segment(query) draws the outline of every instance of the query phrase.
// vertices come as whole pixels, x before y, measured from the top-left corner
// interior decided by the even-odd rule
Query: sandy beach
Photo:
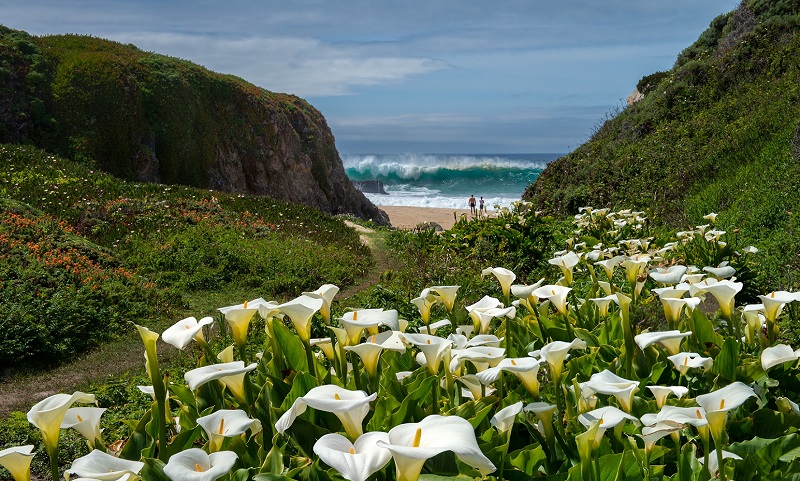
[[[422,222],[435,222],[442,226],[445,230],[451,228],[455,222],[454,211],[459,219],[462,214],[469,216],[469,209],[455,209],[423,207],[391,206],[379,206],[389,217],[392,226],[402,229],[412,229]]]

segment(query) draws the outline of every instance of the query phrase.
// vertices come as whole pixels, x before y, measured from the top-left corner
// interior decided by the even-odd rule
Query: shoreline
[[[450,229],[455,223],[456,219],[464,215],[469,219],[473,218],[470,214],[469,209],[457,209],[426,207],[396,206],[377,206],[388,215],[391,225],[396,228],[403,229],[413,229],[419,224],[425,222],[434,222],[442,226],[444,230]],[[486,215],[491,216],[494,212],[488,211]]]

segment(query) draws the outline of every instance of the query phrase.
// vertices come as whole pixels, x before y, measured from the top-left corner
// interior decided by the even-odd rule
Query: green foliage
[[[312,209],[270,199],[151,184],[132,184],[35,149],[0,145],[0,198],[6,198],[0,234],[4,236],[0,251],[3,288],[0,293],[7,314],[2,320],[0,365],[21,365],[36,360],[55,364],[131,328],[130,321],[143,322],[182,307],[181,297],[197,292],[219,290],[255,292],[257,296],[280,297],[331,282],[344,286],[355,282],[372,264],[372,258],[354,231],[339,220]],[[27,206],[36,205],[41,212]]]
[[[758,246],[765,266],[771,266],[758,275],[761,286],[785,286],[797,268],[800,245],[793,234],[793,214],[800,201],[797,138],[800,114],[800,3],[788,0],[779,2],[745,1],[733,12],[716,18],[695,43],[681,54],[673,69],[642,78],[639,86],[651,88],[644,98],[607,121],[590,140],[570,154],[552,163],[523,195],[539,208],[564,213],[574,213],[584,205],[651,210],[655,218],[677,228],[701,224],[701,217],[710,212],[719,212],[723,230],[735,225],[741,229],[741,244]]]

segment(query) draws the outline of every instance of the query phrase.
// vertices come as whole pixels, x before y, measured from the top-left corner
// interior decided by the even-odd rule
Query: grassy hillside
[[[695,43],[681,53],[672,69],[642,78],[638,86],[645,98],[604,123],[586,143],[567,156],[553,162],[523,196],[541,207],[564,213],[575,213],[580,206],[621,206],[654,211],[658,217],[679,228],[702,223],[702,214],[722,211],[721,227],[741,227],[742,242],[759,246],[771,263],[768,284],[779,286],[791,284],[800,265],[800,241],[795,240],[800,200],[800,2],[788,0],[775,1],[747,0],[731,13],[717,17]]]
[[[4,207],[0,219],[0,302],[5,308],[0,324],[0,367],[34,362],[56,363],[132,327],[132,322],[173,322],[177,314],[199,315],[199,300],[211,292],[222,302],[237,303],[260,296],[278,299],[331,282],[345,287],[359,279],[372,265],[372,258],[355,233],[340,221],[316,210],[263,197],[237,195],[191,188],[127,182],[101,172],[94,165],[72,162],[37,149],[8,144],[0,146],[0,198]]]
[[[297,96],[269,92],[234,76],[215,73],[191,62],[140,50],[136,47],[87,36],[65,35],[36,37],[0,25],[0,143],[28,143],[75,161],[92,161],[99,168],[120,178],[260,194],[309,205],[331,213],[346,212],[380,221],[383,216],[349,183],[335,147],[334,139],[322,114]]]

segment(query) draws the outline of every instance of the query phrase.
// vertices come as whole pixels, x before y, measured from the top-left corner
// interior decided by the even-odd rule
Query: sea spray
[[[539,174],[549,162],[557,158],[560,154],[505,154],[501,155],[445,154],[389,154],[353,155],[344,154],[343,161],[347,174],[351,180],[380,180],[389,195],[367,194],[368,198],[377,205],[417,206],[468,209],[467,199],[470,195],[483,196],[488,209],[493,209],[495,205],[505,206],[519,199],[525,189]]]

